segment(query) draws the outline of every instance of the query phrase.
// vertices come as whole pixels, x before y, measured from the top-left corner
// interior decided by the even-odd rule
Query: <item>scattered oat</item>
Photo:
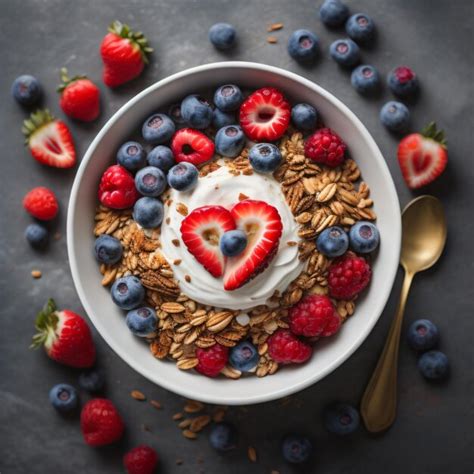
[[[180,259],[175,259],[173,262],[173,264],[177,266],[181,264],[182,260]]]
[[[284,25],[283,23],[272,23],[274,24],[270,24],[267,29],[268,32],[276,31],[281,29],[285,26]]]
[[[153,407],[157,409],[161,409],[162,407],[161,403],[159,401],[155,400],[150,400],[150,403]]]
[[[31,275],[34,279],[38,279],[42,277],[42,272],[39,270],[33,270],[31,271]]]
[[[280,472],[276,470],[272,470],[270,474],[280,474]]]
[[[248,199],[249,199],[249,196],[248,196],[243,193],[239,193],[238,200],[241,201]]]
[[[176,459],[176,465],[181,465],[183,464],[183,460],[179,459]]]
[[[173,245],[177,247],[181,246],[180,245],[180,241],[177,239],[173,239],[172,242]]]
[[[187,216],[188,214],[188,210],[187,206],[183,203],[182,204],[181,202],[176,204],[176,208],[177,212],[184,216]]]
[[[192,423],[190,425],[189,429],[194,432],[199,432],[206,426],[211,422],[211,417],[208,415],[202,415],[192,419]]]
[[[297,242],[293,241],[289,241],[288,240],[287,245],[291,247],[293,246],[296,246],[297,244]]]
[[[204,404],[198,401],[192,400],[188,400],[185,405],[183,410],[187,413],[197,413],[203,410],[204,408]]]
[[[187,274],[186,273],[184,277],[186,282],[190,283],[191,281],[191,276]]]
[[[186,418],[188,419],[185,419],[178,424],[178,427],[181,429],[188,428],[191,424],[193,421],[194,420],[190,418]]]
[[[188,439],[194,440],[195,439],[198,437],[197,433],[194,432],[186,429],[182,431],[183,436]]]
[[[267,38],[267,42],[270,44],[275,44],[279,41],[278,40],[276,37],[272,36],[268,36]]]
[[[214,422],[218,423],[223,421],[225,416],[225,410],[223,409],[217,409],[215,413],[213,414],[212,419]]]
[[[132,390],[131,395],[131,397],[135,399],[136,400],[142,401],[146,400],[146,397],[141,391],[137,390]]]
[[[255,449],[256,448],[251,447],[248,447],[248,452],[247,450],[248,457],[251,462],[257,462],[257,453]]]
[[[167,225],[169,225],[171,220],[170,217],[167,217],[165,221]]]
[[[178,412],[179,413],[175,413],[172,417],[173,420],[175,421],[180,420],[182,419],[184,415],[182,413]]]

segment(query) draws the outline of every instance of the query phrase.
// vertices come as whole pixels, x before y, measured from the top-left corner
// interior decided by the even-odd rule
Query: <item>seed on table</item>
[[[182,433],[185,438],[193,440],[197,438],[199,436],[196,433],[189,430],[183,430]]]
[[[155,400],[151,400],[150,403],[153,407],[157,409],[161,409],[162,407],[161,403],[160,402]]]
[[[248,447],[248,456],[251,462],[257,462],[257,453],[254,447],[249,446],[251,447]]]
[[[184,411],[187,413],[196,413],[203,410],[204,408],[204,404],[198,401],[190,400],[189,399],[184,407]]]
[[[31,272],[31,276],[36,279],[37,279],[41,278],[42,274],[43,273],[39,270],[32,270]]]
[[[269,36],[268,38],[267,36],[267,42],[270,44],[275,44],[279,41],[278,40],[277,38],[273,36]]]
[[[131,395],[135,400],[142,401],[146,400],[146,397],[141,391],[137,390],[132,390]]]
[[[181,413],[177,413],[173,415],[172,419],[176,421],[181,419],[183,418],[183,414]]]

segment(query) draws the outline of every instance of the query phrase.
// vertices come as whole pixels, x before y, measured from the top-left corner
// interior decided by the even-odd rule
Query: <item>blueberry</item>
[[[169,141],[175,132],[175,124],[166,114],[157,113],[149,117],[142,126],[142,135],[145,141],[153,145],[163,144]]]
[[[131,171],[135,171],[141,168],[146,165],[146,154],[143,148],[139,142],[130,141],[123,144],[119,149],[117,153],[117,162],[128,170]]]
[[[321,21],[326,25],[330,27],[335,27],[342,26],[347,19],[349,15],[349,10],[347,6],[339,0],[325,0],[321,6],[319,12],[319,16]]]
[[[311,456],[313,447],[311,441],[307,437],[300,435],[292,434],[285,437],[282,442],[282,453],[285,460],[290,463],[295,464],[300,464],[306,462]]]
[[[378,229],[373,223],[366,221],[358,221],[350,228],[349,234],[350,246],[355,252],[364,254],[373,252],[378,246],[380,241],[380,237]]]
[[[101,263],[108,265],[112,265],[116,263],[121,260],[123,252],[123,248],[121,242],[116,238],[112,236],[105,234],[101,234],[95,241],[94,247],[96,259]]]
[[[43,226],[34,222],[33,224],[28,225],[25,231],[25,237],[28,242],[33,248],[38,249],[44,249],[47,245],[49,241],[49,233],[47,229]]]
[[[435,350],[431,350],[433,351],[425,352],[419,359],[417,365],[419,370],[424,377],[431,380],[441,379],[446,377],[449,371],[449,362],[447,356],[443,352]]]
[[[135,177],[135,185],[139,193],[143,195],[143,196],[156,197],[162,194],[166,188],[167,184],[166,177],[164,173],[158,167],[149,166],[138,171]]]
[[[246,233],[240,230],[231,230],[226,232],[221,236],[219,244],[221,252],[226,256],[233,257],[241,254],[247,245],[247,237]]]
[[[133,209],[133,218],[142,228],[149,229],[159,227],[161,224],[163,219],[164,209],[162,202],[158,199],[151,197],[142,197],[135,202]]]
[[[128,312],[126,319],[126,323],[129,330],[136,336],[140,337],[144,337],[148,336],[156,331],[156,326],[158,319],[155,310],[149,307],[140,307],[142,308],[135,309]]]
[[[347,34],[349,35],[349,37],[358,43],[363,44],[369,43],[374,38],[375,34],[375,25],[372,19],[367,15],[362,13],[358,13],[351,16],[347,21],[345,26]]]
[[[180,125],[185,123],[185,121],[182,116],[181,111],[181,104],[173,104],[169,109],[169,115],[176,124],[180,124]]]
[[[407,337],[409,345],[416,351],[425,351],[433,348],[438,343],[439,337],[439,331],[436,325],[432,322],[426,319],[420,319],[412,323],[409,328]]]
[[[214,47],[220,50],[227,50],[233,47],[236,42],[236,32],[235,28],[231,25],[227,23],[217,23],[210,27],[208,35],[210,41],[214,46]]]
[[[111,294],[113,302],[122,309],[129,310],[136,308],[142,303],[145,297],[145,290],[139,279],[135,276],[126,276],[118,279],[114,282],[111,288]]]
[[[412,95],[417,91],[419,87],[419,83],[418,79],[416,75],[409,67],[405,66],[399,66],[390,72],[387,77],[387,83],[390,89],[396,96],[401,97],[408,97]]]
[[[216,153],[225,157],[235,158],[239,155],[246,143],[246,138],[240,126],[236,125],[230,125],[220,129],[215,136],[215,145]]]
[[[192,189],[197,185],[199,172],[197,168],[193,164],[186,162],[181,162],[174,166],[170,169],[167,177],[168,183],[170,187],[179,191],[188,191]]]
[[[78,382],[81,389],[91,393],[95,393],[99,392],[104,388],[105,384],[105,377],[104,372],[100,369],[93,369],[88,371],[80,373]]]
[[[343,403],[336,403],[325,408],[323,415],[324,425],[329,432],[339,435],[345,435],[353,433],[359,426],[360,422],[360,418],[358,410],[350,405]]]
[[[226,452],[231,450],[235,448],[237,440],[237,435],[235,427],[231,424],[226,422],[221,422],[213,425],[210,432],[209,436],[209,440],[211,447],[220,452]]]
[[[208,101],[204,98],[198,95],[189,95],[182,101],[181,108],[182,116],[186,123],[192,127],[198,129],[206,129],[211,123],[213,116],[213,111]]]
[[[13,83],[11,88],[11,92],[15,100],[22,105],[29,106],[33,105],[38,102],[42,95],[42,88],[38,80],[34,76],[28,75],[21,75],[15,79]]]
[[[318,117],[318,113],[314,107],[306,103],[300,103],[292,107],[291,114],[291,118],[294,125],[297,129],[306,131],[313,130],[316,128]]]
[[[369,95],[374,93],[379,90],[381,81],[380,76],[376,68],[370,65],[361,65],[354,69],[351,75],[351,83],[354,89],[359,93],[365,95]]]
[[[259,355],[257,350],[255,346],[249,341],[243,341],[231,349],[229,357],[229,361],[231,366],[240,371],[246,372],[250,371],[255,368],[259,360]]]
[[[235,85],[231,84],[227,84],[219,87],[216,91],[214,95],[214,103],[217,108],[224,112],[231,112],[237,110],[240,106],[243,101],[243,95],[239,87]]]
[[[222,112],[220,109],[216,108],[213,112],[212,124],[217,130],[225,126],[232,125],[238,123],[234,113],[230,112]]]
[[[270,173],[276,170],[282,159],[280,151],[277,146],[269,143],[260,143],[253,145],[249,152],[249,160],[251,165],[257,172],[264,173]]]
[[[289,55],[294,59],[298,61],[311,61],[315,59],[319,52],[319,39],[314,33],[308,30],[301,29],[293,32],[290,36],[287,47]]]
[[[383,125],[389,130],[395,132],[401,132],[405,131],[408,127],[410,118],[410,114],[409,110],[406,105],[400,102],[394,101],[389,101],[381,108],[380,115],[380,120]]]
[[[62,413],[72,412],[78,405],[78,397],[76,389],[72,386],[68,384],[57,384],[50,390],[49,395],[49,400],[52,406],[58,411]]]
[[[316,242],[318,250],[324,255],[330,258],[341,256],[347,251],[349,244],[349,239],[347,233],[340,227],[335,226],[324,229],[319,235]]]
[[[353,41],[349,39],[340,39],[333,42],[330,46],[329,52],[332,59],[340,65],[344,67],[350,68],[356,65],[360,60],[360,50],[357,44]]]
[[[147,156],[147,162],[149,166],[153,166],[160,169],[166,173],[175,163],[174,156],[172,151],[168,146],[158,145],[149,152]]]

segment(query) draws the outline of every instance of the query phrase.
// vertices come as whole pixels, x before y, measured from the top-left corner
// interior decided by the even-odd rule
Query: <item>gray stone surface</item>
[[[160,473],[269,473],[273,468],[281,472],[420,474],[469,473],[474,469],[472,424],[474,383],[472,339],[474,320],[472,313],[473,290],[472,215],[469,202],[474,199],[473,134],[473,58],[472,1],[349,1],[351,12],[364,11],[373,16],[378,26],[378,41],[372,50],[363,50],[364,60],[377,66],[384,76],[391,67],[405,63],[414,67],[421,79],[422,94],[412,108],[414,130],[434,119],[447,131],[451,160],[443,179],[424,190],[441,198],[446,207],[450,232],[446,252],[437,267],[416,278],[406,312],[406,323],[422,316],[435,320],[442,332],[441,346],[452,362],[452,376],[444,385],[424,383],[416,369],[416,359],[402,340],[400,359],[400,393],[399,416],[393,428],[383,436],[372,437],[362,430],[346,440],[328,436],[321,425],[320,412],[325,403],[338,398],[357,404],[379,354],[394,311],[400,285],[400,273],[386,309],[374,331],[350,360],[321,382],[300,394],[284,407],[281,402],[231,409],[228,416],[240,427],[240,449],[223,458],[213,453],[204,437],[192,443],[183,439],[170,416],[182,407],[182,399],[148,382],[129,368],[96,336],[100,362],[107,372],[107,395],[115,401],[127,422],[127,435],[119,445],[97,450],[84,446],[76,417],[62,420],[48,404],[47,395],[50,386],[61,381],[76,383],[77,374],[48,360],[43,354],[28,351],[34,315],[49,295],[55,297],[61,305],[82,312],[69,272],[65,236],[65,212],[75,170],[62,171],[44,168],[32,160],[22,143],[20,124],[26,114],[9,96],[10,83],[20,73],[33,73],[47,89],[44,103],[60,116],[55,89],[60,66],[68,66],[73,73],[85,72],[100,84],[101,62],[97,50],[108,23],[116,17],[144,31],[155,48],[152,64],[139,79],[113,92],[101,84],[103,113],[98,121],[88,126],[70,122],[80,157],[109,116],[137,92],[158,79],[191,66],[230,58],[262,62],[286,68],[321,84],[352,108],[371,131],[385,156],[397,186],[402,206],[413,197],[401,178],[395,155],[397,139],[386,132],[378,121],[378,108],[391,97],[387,90],[375,100],[363,100],[350,87],[348,74],[342,71],[327,57],[329,43],[344,33],[326,30],[317,19],[316,6],[322,2],[273,0],[233,1],[136,0],[130,1],[0,0],[1,103],[0,118],[1,167],[0,282],[2,299],[0,341],[0,470],[1,474],[88,473],[122,473],[121,456],[127,448],[139,443],[150,443],[161,453]],[[32,252],[21,236],[30,219],[20,208],[24,192],[37,185],[52,186],[61,201],[61,215],[56,229],[63,235],[45,255]],[[320,35],[324,55],[315,68],[301,68],[286,55],[286,39],[292,30],[302,27],[313,29]],[[296,470],[284,464],[279,453],[279,438],[287,431],[310,433],[315,443],[314,464]],[[227,56],[214,51],[207,40],[207,28],[218,20],[235,24],[239,34],[239,48]],[[164,404],[161,412],[129,398],[129,390],[137,388]],[[276,33],[278,45],[266,44],[266,25],[272,21],[284,22],[286,28]],[[259,462],[251,465],[245,453],[248,444],[257,447]],[[31,269],[42,269],[44,277],[36,281],[30,277]],[[177,458],[184,460],[181,466],[174,465]]]

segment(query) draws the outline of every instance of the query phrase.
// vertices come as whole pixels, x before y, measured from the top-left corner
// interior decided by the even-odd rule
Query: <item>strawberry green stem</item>
[[[67,69],[63,67],[60,71],[60,78],[62,82],[57,88],[57,92],[62,92],[67,86],[76,81],[80,79],[83,79],[87,77],[86,75],[80,75],[74,76],[71,78],[68,76]]]
[[[50,298],[42,310],[37,315],[35,323],[35,327],[38,332],[33,336],[30,348],[34,349],[52,342],[55,336],[55,332],[59,319],[56,313],[57,308],[54,300]]]
[[[442,130],[438,130],[435,122],[433,121],[432,121],[422,130],[421,134],[427,138],[431,139],[437,142],[445,148],[447,144],[444,131]]]
[[[108,31],[117,35],[130,41],[132,45],[137,46],[139,49],[143,60],[146,65],[148,63],[148,59],[147,55],[154,50],[148,44],[148,40],[141,31],[133,32],[128,25],[116,20],[109,25]]]

